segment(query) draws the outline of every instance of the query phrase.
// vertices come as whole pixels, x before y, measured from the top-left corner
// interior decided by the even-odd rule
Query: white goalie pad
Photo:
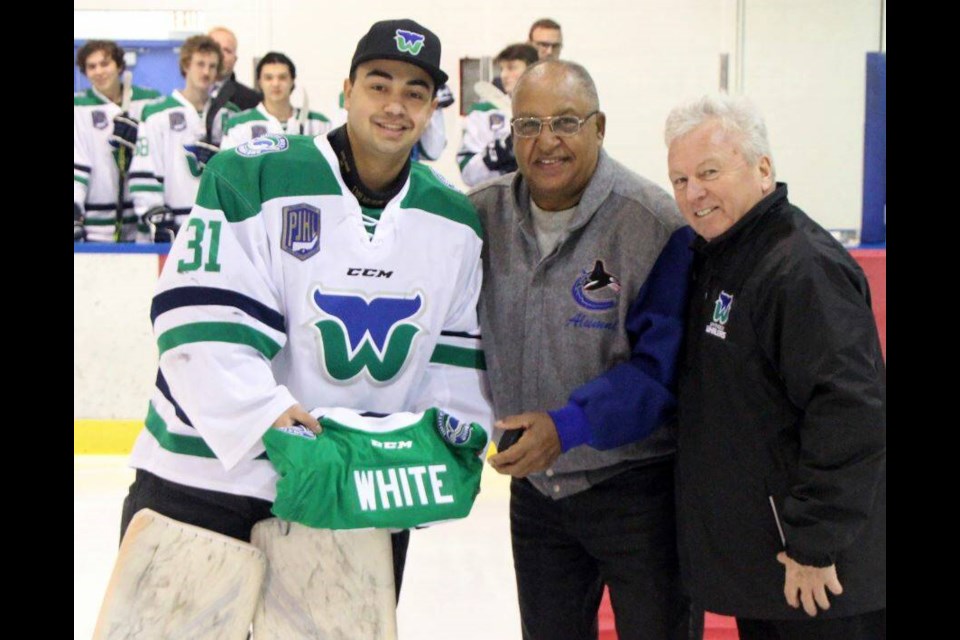
[[[93,640],[139,639],[246,640],[266,571],[266,560],[263,552],[250,544],[203,528],[182,523],[147,509],[141,509],[132,519],[124,536],[97,622]]]
[[[395,590],[390,532],[379,529],[353,530],[318,529],[272,518],[256,524],[251,535],[252,543],[264,551],[268,560],[268,571],[261,600],[254,615],[253,640],[288,640],[292,639],[329,640],[395,640],[397,636]]]

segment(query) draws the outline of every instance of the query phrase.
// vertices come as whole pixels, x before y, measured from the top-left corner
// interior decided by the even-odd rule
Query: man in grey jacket
[[[524,639],[596,639],[597,613],[604,585],[609,587],[620,640],[689,638],[689,606],[681,593],[676,545],[673,480],[676,357],[681,343],[692,234],[666,191],[627,169],[602,151],[605,123],[594,82],[582,65],[549,59],[530,66],[515,87],[512,124],[519,171],[469,192],[484,224],[484,281],[480,304],[486,355],[499,434],[523,434],[509,449],[504,438],[490,464],[499,472],[511,475],[511,533]]]

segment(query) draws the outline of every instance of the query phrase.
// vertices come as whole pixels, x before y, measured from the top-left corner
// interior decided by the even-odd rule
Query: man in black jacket
[[[228,101],[237,105],[242,110],[254,108],[262,101],[263,97],[261,93],[237,81],[234,68],[238,58],[237,51],[237,39],[234,33],[225,27],[220,26],[211,29],[208,35],[219,44],[223,53],[223,61],[222,72],[215,84],[214,97],[227,81],[232,82],[235,87]]]
[[[787,185],[776,182],[763,117],[743,98],[706,97],[673,110],[666,122],[669,174],[679,208],[698,235],[679,390],[678,513],[682,571],[694,601],[709,611],[736,616],[741,640],[777,638],[875,640],[886,636],[885,561],[885,371],[867,282],[860,267],[832,236],[787,200]]]

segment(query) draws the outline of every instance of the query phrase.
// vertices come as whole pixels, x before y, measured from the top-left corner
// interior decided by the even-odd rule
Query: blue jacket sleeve
[[[676,379],[678,355],[682,343],[690,268],[693,256],[690,245],[694,236],[692,230],[685,226],[672,234],[628,312],[625,327],[633,345],[631,358],[574,390],[566,406],[548,412],[556,425],[563,452],[583,444],[602,450],[614,448],[645,438],[674,415],[676,408]]]

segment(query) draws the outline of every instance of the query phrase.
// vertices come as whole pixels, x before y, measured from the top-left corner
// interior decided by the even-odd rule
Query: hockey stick
[[[474,90],[481,99],[491,103],[498,109],[510,113],[512,109],[510,97],[491,83],[486,81],[476,81],[473,86]]]
[[[115,220],[114,239],[117,243],[121,242],[122,234],[125,201],[124,197],[127,177],[126,160],[127,148],[121,144],[118,149],[118,194]],[[122,94],[120,107],[123,114],[128,116],[131,104],[133,88],[132,83],[132,71],[126,69],[122,75]]]

